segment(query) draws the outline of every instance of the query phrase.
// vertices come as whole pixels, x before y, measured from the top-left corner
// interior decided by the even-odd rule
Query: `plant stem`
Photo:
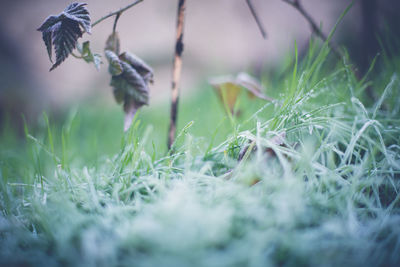
[[[79,59],[83,59],[83,56],[76,55],[75,53],[71,52],[71,55],[76,58]]]
[[[185,11],[185,4],[186,0],[179,0],[178,5],[177,21],[176,32],[176,40],[174,61],[173,65],[172,82],[171,108],[170,119],[170,123],[167,146],[169,150],[170,149],[175,140],[176,130],[177,114],[179,98],[179,84],[181,75],[182,63],[182,54],[184,49],[183,40],[183,35]]]
[[[136,1],[116,11],[109,13],[109,14],[102,17],[93,23],[92,24],[91,26],[93,27],[95,26],[106,19],[111,17],[114,16],[118,15],[119,16],[125,11],[138,4],[144,0],[136,0]]]
[[[124,132],[127,132],[132,124],[133,120],[138,109],[134,103],[129,103],[129,104],[124,106],[125,115],[124,120]]]
[[[264,28],[260,19],[259,18],[251,0],[246,0],[248,6],[251,12],[253,17],[255,20],[262,35],[264,39],[267,39],[267,34]]]
[[[114,23],[113,26],[113,33],[115,33],[118,21],[122,13],[117,13],[115,17]]]

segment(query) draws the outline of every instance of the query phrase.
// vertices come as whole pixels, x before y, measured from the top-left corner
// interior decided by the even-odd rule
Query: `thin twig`
[[[311,16],[303,7],[299,0],[281,0],[292,6],[306,19],[310,26],[314,34],[325,42],[327,42],[329,46],[334,53],[338,58],[340,60],[344,60],[342,59],[346,56],[345,55],[342,50],[338,49],[336,45],[331,41],[333,40],[328,40],[328,38],[321,30]],[[366,88],[366,92],[369,98],[371,98],[374,102],[376,99],[376,97],[373,89],[370,85]],[[358,80],[362,80],[361,76],[359,72],[354,66],[350,66],[351,69],[355,75],[357,79]]]
[[[264,39],[267,39],[267,34],[264,27],[263,26],[261,21],[258,16],[256,11],[251,1],[252,0],[246,0],[248,6],[251,12],[253,17],[255,20],[262,35]]]
[[[186,0],[179,0],[178,5],[177,21],[176,32],[176,40],[174,61],[173,66],[172,85],[171,108],[170,119],[170,123],[167,146],[169,150],[170,149],[175,140],[176,130],[177,114],[179,98],[179,86],[181,74],[182,64],[182,55],[184,47],[183,42],[183,35],[185,11],[185,4]]]
[[[113,26],[113,33],[115,33],[118,21],[122,13],[117,13],[115,17],[114,23]]]
[[[320,38],[325,42],[328,42],[328,44],[336,56],[337,56],[341,61],[344,55],[342,51],[338,49],[336,45],[330,40],[328,40],[328,37],[323,33],[318,25],[308,12],[305,10],[300,2],[300,0],[281,0],[292,6],[306,19],[309,24],[311,28],[313,33]]]
[[[95,26],[106,19],[119,14],[120,15],[125,11],[138,4],[144,0],[136,0],[136,1],[116,11],[112,12],[105,16],[104,16],[93,23],[92,24],[91,26],[93,27]]]

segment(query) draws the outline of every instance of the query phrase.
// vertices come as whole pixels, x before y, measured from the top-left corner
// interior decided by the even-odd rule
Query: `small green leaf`
[[[93,56],[93,62],[97,70],[101,69],[100,68],[100,66],[103,62],[102,61],[102,56],[100,54],[94,53]]]
[[[79,44],[78,43],[77,48],[80,53],[82,58],[88,63],[94,63],[95,66],[97,70],[99,70],[102,63],[101,59],[101,55],[94,53],[93,54],[90,48],[90,43],[88,40],[81,45]]]

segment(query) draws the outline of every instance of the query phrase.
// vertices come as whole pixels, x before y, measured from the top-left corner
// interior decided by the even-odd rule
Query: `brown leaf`
[[[120,41],[119,36],[117,32],[113,32],[108,38],[106,42],[105,49],[105,50],[109,50],[113,52],[118,55],[120,52]]]
[[[236,76],[238,77],[228,76],[223,76],[210,79],[209,82],[214,88],[221,101],[222,102],[227,104],[232,114],[233,114],[235,105],[239,94],[242,89],[246,90],[251,98],[259,98],[268,101],[272,101],[273,99],[263,94],[262,91],[266,91],[262,86],[256,79],[245,73],[241,73]]]
[[[135,55],[127,52],[124,52],[118,57],[122,60],[128,63],[142,76],[146,83],[153,83],[154,74],[153,73],[153,69],[148,65],[141,59]]]
[[[284,131],[282,132],[270,139],[270,142],[274,144],[274,145],[281,146],[285,146],[286,132]],[[275,152],[272,148],[268,147],[265,151],[267,153],[271,156],[276,156]]]
[[[108,70],[111,75],[114,76],[122,74],[123,70],[123,68],[120,60],[116,53],[111,50],[105,50],[105,56],[109,63],[109,67]]]
[[[236,101],[241,89],[239,85],[237,85],[234,79],[230,76],[224,76],[226,77],[221,77],[213,79],[212,78],[209,82],[214,88],[221,102],[224,103],[226,102],[227,105],[232,114],[233,114]]]
[[[239,73],[236,79],[236,82],[244,88],[248,90],[248,92],[249,96],[253,98],[255,97],[266,100],[267,101],[273,101],[273,99],[263,94],[262,91],[265,91],[265,89],[261,84],[260,82],[246,73],[242,72],[243,73]]]
[[[122,74],[112,76],[111,85],[114,89],[114,94],[123,96],[122,100],[126,103],[127,102],[134,102],[139,109],[142,105],[147,105],[149,100],[149,90],[148,85],[140,74],[128,64],[122,61],[121,64],[123,70]],[[118,102],[118,98],[116,97],[116,98]]]
[[[269,140],[272,144],[279,146],[285,146],[286,132],[284,131],[280,132],[280,133]],[[254,152],[258,149],[257,148],[254,144],[255,140],[251,143],[249,144],[244,146],[240,152],[238,157],[238,161],[241,161],[244,157],[248,150],[252,147],[252,151],[250,153]],[[274,157],[276,155],[274,151],[271,147],[266,147],[264,151],[270,156]]]
[[[110,35],[106,42],[105,50],[105,54],[109,64],[109,71],[112,76],[110,85],[113,87],[113,92],[117,103],[123,103],[124,107],[125,115],[124,130],[127,131],[131,125],[135,114],[138,109],[144,105],[148,105],[149,101],[149,83],[153,83],[153,69],[138,57],[132,54],[125,52],[119,55],[120,45],[118,34],[115,32]]]

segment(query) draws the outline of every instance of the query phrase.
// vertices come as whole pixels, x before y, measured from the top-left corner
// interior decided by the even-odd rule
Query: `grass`
[[[133,127],[126,135],[122,133],[122,115],[119,109],[105,110],[95,105],[71,111],[60,126],[44,115],[36,130],[26,130],[26,143],[22,146],[12,132],[5,131],[1,136],[0,169],[0,265],[9,266],[343,266],[397,266],[400,262],[400,125],[399,121],[400,89],[399,71],[394,63],[377,63],[375,74],[359,83],[346,61],[333,64],[328,57],[328,48],[311,44],[309,53],[290,73],[284,72],[263,78],[269,89],[268,94],[278,100],[271,104],[249,100],[243,94],[237,106],[243,113],[240,118],[226,116],[216,97],[206,85],[201,85],[201,93],[195,98],[182,101],[179,124],[181,129],[173,154],[165,150],[167,105],[145,108],[137,117]],[[364,91],[370,84],[381,97],[376,103],[369,103]],[[283,147],[275,143],[274,136],[286,134]],[[239,162],[238,156],[248,144],[252,146]]]

